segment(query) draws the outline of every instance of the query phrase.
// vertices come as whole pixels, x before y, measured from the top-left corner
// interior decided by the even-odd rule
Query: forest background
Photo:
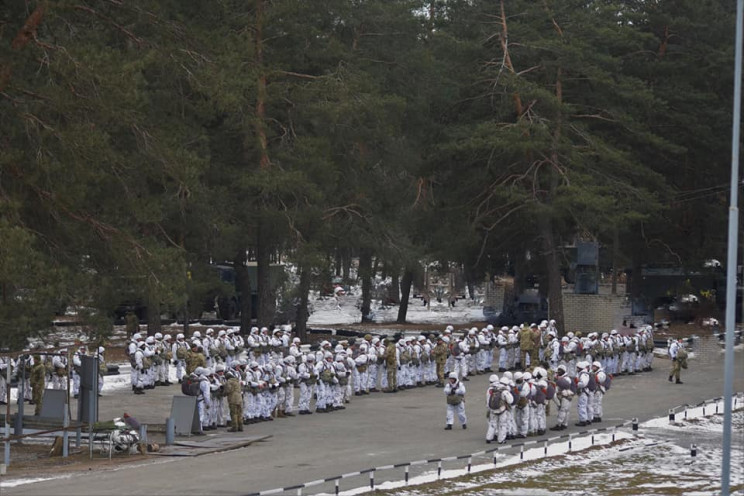
[[[349,280],[354,259],[362,292],[361,319],[369,318],[373,275],[391,276],[404,322],[412,283],[427,262],[460,266],[469,285],[497,273],[539,274],[540,289],[551,301],[551,316],[561,325],[561,271],[568,265],[563,248],[579,239],[598,242],[611,253],[610,271],[639,274],[643,264],[697,268],[711,258],[724,259],[729,185],[731,106],[733,96],[734,4],[709,0],[439,0],[159,0],[8,0],[0,13],[0,348],[19,349],[28,337],[45,331],[55,314],[73,306],[91,332],[104,335],[111,330],[114,311],[122,301],[144,301],[151,333],[159,329],[161,314],[196,315],[214,292],[256,292],[256,299],[240,298],[241,326],[274,322],[277,309],[270,265],[280,258],[295,267],[298,280],[291,297],[298,333],[305,333],[309,291],[325,286],[334,274]],[[212,264],[231,261],[237,278],[235,287],[222,283]]]

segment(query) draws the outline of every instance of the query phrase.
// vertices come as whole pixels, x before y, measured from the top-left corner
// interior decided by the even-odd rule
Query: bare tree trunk
[[[391,279],[391,284],[388,297],[391,302],[395,304],[400,302],[400,292],[401,285],[399,271],[397,267],[392,267]]]
[[[412,270],[410,268],[406,268],[400,285],[401,295],[399,310],[396,322],[401,324],[406,323],[408,305],[409,303],[411,289],[414,275]]]
[[[359,278],[361,279],[362,291],[362,305],[361,310],[362,316],[361,320],[363,323],[371,321],[370,315],[371,311],[371,297],[372,257],[371,252],[367,249],[362,249],[360,254],[359,269]]]
[[[273,323],[274,313],[273,291],[271,286],[270,273],[270,259],[271,251],[265,225],[259,226],[258,235],[257,252],[256,256],[257,260],[257,278],[258,310],[257,315],[259,324],[267,326]]]
[[[340,248],[336,246],[334,261],[334,275],[338,277],[339,276],[341,276],[342,258],[342,253]]]
[[[616,226],[613,229],[613,240],[612,263],[612,268],[613,266],[611,281],[611,295],[617,295],[617,289],[619,257],[619,232]]]
[[[303,266],[300,273],[300,281],[299,285],[300,299],[299,306],[297,310],[296,321],[296,329],[297,335],[301,340],[303,342],[307,342],[307,321],[309,317],[308,304],[311,279],[311,269],[307,267]]]
[[[343,281],[348,284],[350,281],[350,276],[351,264],[352,256],[350,248],[345,248],[341,250],[341,255],[343,262]]]
[[[151,336],[158,332],[161,332],[162,329],[160,313],[161,310],[160,305],[160,297],[157,290],[153,287],[149,287],[148,290],[147,319],[147,332],[148,336]]]
[[[556,321],[556,327],[561,335],[565,333],[564,324],[561,281],[560,264],[551,221],[547,215],[544,214],[539,216],[539,227],[544,249],[544,258],[548,280],[549,317]]]
[[[260,160],[259,164],[262,169],[268,169],[271,164],[268,153],[268,142],[266,132],[266,120],[265,106],[267,95],[267,78],[263,66],[263,16],[264,0],[257,0],[255,14],[255,38],[256,64],[259,69],[257,84],[256,105],[256,134],[258,138],[260,150]]]
[[[250,275],[246,265],[247,258],[245,248],[241,247],[236,254],[234,261],[234,265],[236,272],[236,288],[240,294],[240,319],[241,333],[248,335],[251,327],[253,307],[252,302],[252,293]]]

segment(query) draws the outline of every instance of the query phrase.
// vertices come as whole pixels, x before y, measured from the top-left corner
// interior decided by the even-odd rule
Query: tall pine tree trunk
[[[395,304],[399,303],[400,299],[400,295],[399,291],[401,286],[400,285],[400,278],[399,271],[397,267],[393,267],[391,275],[391,284],[388,297],[391,303]]]
[[[273,291],[271,286],[270,271],[271,249],[267,233],[267,229],[264,225],[260,225],[258,230],[257,257],[257,282],[258,310],[257,315],[259,324],[263,326],[268,326],[273,322],[274,314],[274,310]]]
[[[611,288],[611,295],[617,295],[618,270],[619,266],[619,231],[616,225],[613,228],[613,240],[612,259],[612,263],[613,271],[612,269]]]
[[[148,288],[147,320],[147,332],[148,336],[151,336],[158,332],[161,332],[162,329],[160,311],[161,311],[160,302],[160,295],[156,288],[152,284]]]
[[[307,342],[307,321],[309,317],[308,303],[311,280],[311,270],[309,267],[303,266],[300,273],[300,281],[299,285],[300,299],[299,306],[297,310],[296,321],[296,329],[297,335],[301,340],[303,342]]]
[[[240,294],[240,319],[241,333],[247,335],[251,329],[253,308],[252,301],[252,293],[250,275],[246,265],[247,259],[245,248],[241,247],[236,254],[234,261],[234,265],[236,272],[236,277],[237,289]]]
[[[343,282],[347,284],[350,282],[350,277],[352,256],[350,248],[343,248],[341,251],[342,262],[343,266],[342,268],[343,272]]]
[[[362,249],[360,254],[359,267],[359,278],[361,279],[362,293],[362,304],[361,311],[362,315],[361,319],[362,323],[369,322],[371,321],[370,315],[371,311],[371,295],[372,273],[372,253],[367,249]]]
[[[556,321],[556,327],[561,335],[565,333],[564,324],[561,281],[560,264],[551,221],[547,214],[542,213],[539,218],[539,224],[540,234],[543,242],[544,256],[548,281],[549,317]]]
[[[406,268],[400,285],[401,296],[398,316],[396,322],[401,324],[406,323],[408,305],[409,303],[411,289],[414,275],[412,270],[410,268]]]

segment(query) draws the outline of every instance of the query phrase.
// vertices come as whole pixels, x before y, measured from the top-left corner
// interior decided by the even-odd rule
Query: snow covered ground
[[[440,324],[444,327],[449,324],[456,325],[485,320],[483,313],[483,305],[469,300],[459,300],[454,307],[449,307],[446,301],[439,303],[433,300],[428,307],[423,305],[422,299],[411,299],[409,303],[406,320],[410,323],[417,324]],[[359,323],[361,319],[361,297],[356,295],[341,296],[337,299],[333,297],[326,297],[321,299],[316,295],[311,299],[312,313],[308,321],[309,326],[345,325]],[[372,303],[372,320],[377,323],[394,323],[397,318],[399,306],[381,306],[377,300]]]

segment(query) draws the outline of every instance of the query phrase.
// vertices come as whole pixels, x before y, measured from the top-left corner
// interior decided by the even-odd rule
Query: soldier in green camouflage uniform
[[[398,362],[396,346],[392,340],[387,340],[387,343],[384,356],[386,361],[387,371],[387,377],[388,387],[387,392],[397,392],[398,390],[397,384]]]
[[[226,372],[227,381],[225,385],[225,394],[228,400],[231,422],[231,428],[227,431],[232,432],[243,431],[243,407],[242,389],[239,380],[232,369],[231,369]]]
[[[38,354],[34,356],[34,365],[30,372],[30,383],[32,390],[32,402],[35,406],[35,416],[39,416],[41,412],[43,397],[43,393],[45,388],[46,368],[44,363]]]
[[[444,372],[445,366],[448,356],[448,347],[444,342],[442,337],[438,337],[436,345],[432,351],[432,355],[435,361],[436,367],[437,383],[437,387],[444,387]]]

